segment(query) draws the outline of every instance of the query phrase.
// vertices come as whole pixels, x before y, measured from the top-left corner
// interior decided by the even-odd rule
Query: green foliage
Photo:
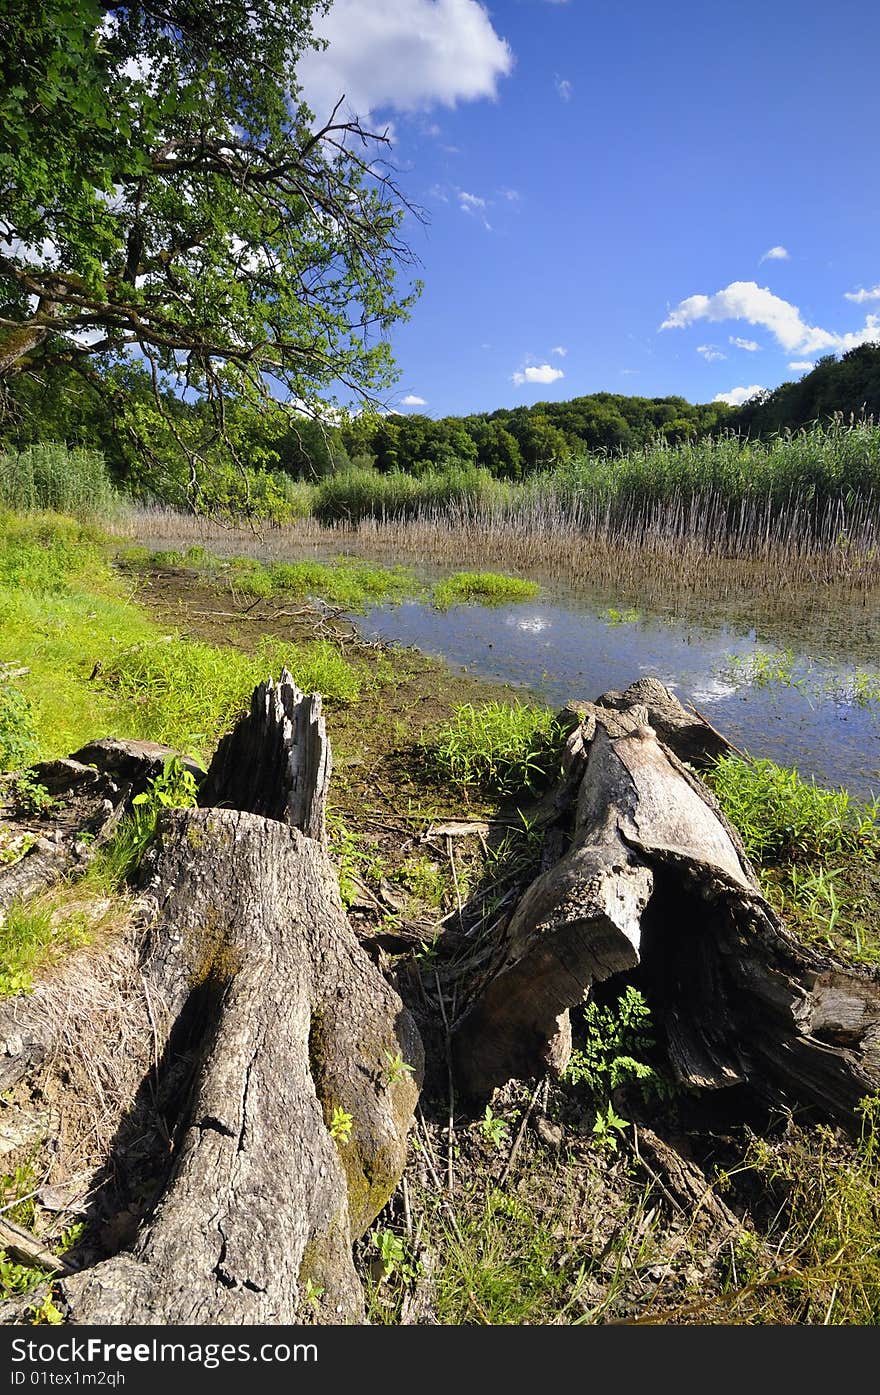
[[[480,1121],[480,1128],[485,1138],[497,1148],[504,1147],[509,1138],[510,1131],[508,1123],[502,1117],[495,1115],[490,1106],[486,1105],[483,1117]]]
[[[635,1083],[647,1098],[668,1092],[670,1083],[644,1058],[656,1054],[656,1045],[649,1008],[642,994],[629,984],[617,1002],[605,1008],[594,1001],[588,1002],[582,1012],[583,1033],[581,1043],[572,1053],[564,1078],[574,1086],[585,1086],[597,1102],[608,1102],[608,1110],[603,1116],[605,1130],[613,1130],[609,1097],[613,1091],[624,1084]]]
[[[0,506],[20,511],[46,510],[88,518],[106,515],[112,511],[117,497],[100,452],[86,449],[70,449],[62,443],[47,442],[18,451],[0,451]]]
[[[810,1131],[791,1125],[776,1143],[755,1136],[743,1165],[765,1196],[771,1220],[764,1242],[741,1246],[730,1266],[721,1314],[722,1320],[766,1324],[852,1325],[876,1326],[880,1318],[880,1251],[876,1242],[880,1227],[880,1102],[876,1095],[862,1100],[860,1137],[854,1142],[823,1124]]]
[[[23,770],[4,780],[7,794],[18,813],[28,815],[39,815],[51,809],[56,802],[50,795],[48,789],[29,770]]]
[[[50,513],[18,516],[0,510],[0,588],[7,590],[28,591],[44,595],[59,595],[68,593],[87,576],[96,581],[104,578],[109,574],[99,551],[100,535],[92,529],[70,518]]]
[[[347,1143],[351,1138],[353,1126],[353,1115],[339,1106],[334,1106],[328,1127],[331,1138],[337,1143]]]
[[[880,342],[862,345],[845,353],[837,361],[833,354],[822,357],[811,371],[797,381],[788,382],[751,400],[738,409],[732,419],[737,429],[755,437],[796,430],[810,423],[836,418],[846,420],[857,419],[866,414],[880,420]]]
[[[33,707],[25,695],[10,682],[4,682],[0,671],[0,772],[19,769],[35,759],[38,747],[37,736]]]
[[[617,1151],[619,1144],[619,1139],[625,1129],[631,1126],[629,1122],[616,1113],[610,1100],[604,1108],[597,1111],[592,1129],[592,1133],[597,1147],[602,1151],[612,1153]]]
[[[150,781],[146,789],[132,800],[132,813],[122,820],[111,842],[99,852],[87,875],[87,882],[92,886],[102,886],[111,892],[120,890],[138,866],[155,837],[158,820],[163,809],[193,807],[197,801],[198,787],[194,776],[178,757],[172,756],[165,761],[162,772]]]
[[[434,606],[438,609],[446,609],[452,604],[474,602],[487,605],[496,605],[533,598],[540,593],[540,586],[535,582],[494,573],[481,573],[461,572],[450,576],[435,585],[432,592]]]
[[[796,769],[781,767],[766,758],[747,762],[731,755],[718,759],[707,776],[725,814],[739,832],[749,856],[759,862],[804,861],[833,858],[845,853],[874,852],[880,847],[880,800],[861,806],[844,789],[826,790],[802,779]]]
[[[534,1208],[513,1195],[491,1186],[479,1195],[473,1186],[466,1215],[460,1198],[456,1209],[460,1220],[456,1229],[442,1223],[437,1247],[444,1260],[436,1275],[436,1314],[440,1324],[530,1325],[556,1321],[578,1279],[571,1271],[570,1246],[561,1255],[552,1220],[536,1214]]]
[[[178,437],[197,467],[212,452],[219,431],[245,460],[249,428],[233,420],[236,398],[261,407],[269,374],[302,409],[326,410],[320,394],[338,384],[367,397],[393,381],[387,335],[414,298],[395,294],[395,270],[413,260],[398,233],[406,207],[379,156],[386,138],[369,136],[357,122],[307,110],[295,79],[301,56],[318,46],[310,26],[320,0],[269,0],[256,7],[246,0],[112,7],[93,0],[47,0],[38,7],[15,0],[3,10],[3,50],[16,58],[0,93],[0,162],[5,236],[12,249],[0,271],[5,317],[19,326],[4,332],[2,350],[15,367],[39,375],[74,357],[87,376],[93,358],[103,367],[110,408],[149,456],[156,427],[176,428],[187,413],[167,400],[182,383],[200,400]],[[127,403],[117,390],[133,343],[160,387],[152,417],[146,402]]]
[[[434,780],[456,786],[476,787],[499,794],[533,790],[545,781],[559,760],[562,736],[560,725],[548,709],[517,703],[491,702],[475,708],[471,703],[456,707],[453,720],[423,746],[427,769]]]
[[[333,811],[329,811],[327,816],[328,838],[328,847],[337,869],[341,899],[344,907],[348,908],[353,902],[357,894],[357,881],[363,879],[378,882],[386,871],[385,862],[372,846],[358,838],[346,825],[341,816]]]
[[[389,1088],[414,1073],[414,1067],[405,1061],[400,1052],[393,1053],[385,1048],[384,1053],[386,1064],[384,1071],[385,1083]]]
[[[353,663],[343,658],[328,640],[296,645],[269,638],[263,639],[254,655],[172,635],[149,640],[115,655],[100,675],[100,685],[111,691],[127,717],[127,734],[141,736],[184,749],[209,750],[245,710],[254,686],[286,665],[303,691],[320,691],[326,700],[354,700],[360,693],[364,678]]]
[[[792,650],[770,651],[759,648],[747,656],[730,654],[724,659],[721,676],[737,684],[744,684],[762,689],[774,686],[799,687],[804,685],[804,678],[795,675],[795,657]]]

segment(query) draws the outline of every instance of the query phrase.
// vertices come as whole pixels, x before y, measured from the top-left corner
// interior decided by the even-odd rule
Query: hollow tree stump
[[[815,1103],[830,1114],[849,1121],[860,1098],[880,1088],[880,977],[876,972],[842,964],[793,940],[766,902],[739,839],[703,782],[658,738],[642,696],[662,711],[670,741],[685,727],[671,693],[660,703],[655,679],[648,694],[638,687],[585,706],[582,722],[569,738],[567,798],[577,795],[570,849],[526,890],[510,922],[498,970],[462,1020],[454,1038],[458,1080],[471,1095],[479,1098],[507,1080],[565,1068],[570,1040],[568,1010],[583,1001],[593,984],[636,967],[666,1036],[670,1059],[679,1081],[694,1089],[716,1089],[744,1083],[777,1104]]]
[[[262,684],[248,714],[217,752],[201,798],[238,807],[172,811],[164,820],[146,894],[154,907],[144,949],[143,972],[152,993],[165,1004],[167,1022],[157,1044],[163,1072],[192,1049],[197,1063],[173,1135],[173,1152],[167,1185],[132,1249],[64,1281],[72,1320],[82,1323],[291,1323],[306,1316],[333,1323],[363,1320],[363,1299],[350,1248],[385,1203],[401,1175],[422,1066],[421,1041],[398,996],[361,950],[343,912],[335,871],[322,838],[330,756],[318,697],[303,698],[285,670],[279,684]],[[395,1057],[414,1069],[394,1069]],[[293,825],[301,819],[313,836]]]

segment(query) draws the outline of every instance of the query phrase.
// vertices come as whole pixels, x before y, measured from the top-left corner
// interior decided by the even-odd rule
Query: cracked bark
[[[240,807],[172,811],[164,820],[147,893],[153,908],[144,954],[144,976],[168,1008],[161,1071],[170,1071],[188,1051],[194,1059],[189,1096],[181,1101],[168,1184],[131,1249],[64,1281],[72,1321],[80,1323],[225,1324],[292,1323],[302,1318],[302,1287],[310,1279],[320,1321],[335,1323],[363,1320],[363,1298],[350,1247],[383,1206],[402,1172],[418,1084],[407,1074],[388,1083],[387,1061],[399,1052],[421,1074],[423,1048],[401,1000],[361,950],[344,916],[334,868],[320,836],[307,836],[290,822],[299,817],[319,835],[330,763],[318,697],[303,698],[285,672],[279,685],[260,685],[249,713],[212,763],[202,798],[272,807],[274,818]],[[352,1115],[351,1137],[337,1145],[327,1127],[335,1107]],[[250,753],[244,766],[234,752]]]
[[[497,972],[463,1018],[454,1040],[459,1083],[476,1098],[508,1080],[565,1068],[569,1041],[568,1010],[583,1001],[594,983],[635,968],[666,1035],[673,1071],[684,1085],[701,1091],[744,1084],[777,1105],[812,1104],[850,1124],[859,1100],[880,1087],[880,976],[876,971],[842,964],[793,939],[767,904],[740,841],[705,784],[676,756],[673,745],[695,761],[700,759],[699,725],[656,680],[644,680],[623,694],[611,694],[581,708],[582,721],[570,736],[560,803],[576,798],[572,843],[568,851],[527,889],[511,919]],[[716,751],[719,735],[706,727],[703,757]]]

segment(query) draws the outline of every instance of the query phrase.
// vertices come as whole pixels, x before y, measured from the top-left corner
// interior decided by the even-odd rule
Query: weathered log
[[[0,921],[13,902],[28,900],[66,876],[74,877],[82,873],[90,860],[95,843],[113,816],[120,797],[119,787],[104,773],[73,759],[40,763],[28,772],[57,803],[61,815],[43,831],[39,829],[30,848],[17,860],[0,868]],[[19,823],[7,821],[6,827],[9,832],[19,831],[33,836],[32,821],[24,820]]]
[[[21,831],[37,837],[21,858],[0,868],[0,919],[15,901],[26,901],[65,878],[75,879],[85,871],[96,849],[110,838],[123,815],[131,810],[131,801],[159,774],[168,758],[177,756],[199,782],[206,774],[195,762],[167,746],[156,743],[108,738],[91,742],[67,758],[37,763],[26,772],[33,783],[43,787],[54,804],[42,820],[27,817],[6,822],[7,832]]]
[[[262,685],[250,711],[210,769],[204,790],[276,810],[275,818],[241,809],[209,808],[171,812],[164,820],[148,894],[155,908],[142,967],[146,980],[165,1004],[168,1027],[160,1029],[159,1049],[168,1072],[189,1052],[194,1058],[193,1080],[174,1132],[173,1164],[163,1194],[130,1253],[120,1254],[64,1282],[73,1321],[84,1323],[289,1323],[302,1316],[304,1285],[323,1322],[361,1321],[364,1303],[350,1248],[385,1203],[401,1175],[422,1065],[421,1039],[397,995],[361,950],[346,920],[331,859],[320,837],[306,835],[288,821],[300,816],[315,835],[322,829],[329,752],[317,701],[303,698],[285,672],[279,685]],[[234,751],[253,763],[237,777]],[[269,790],[250,777],[257,768]]]
[[[840,964],[789,936],[762,895],[739,838],[706,786],[657,736],[643,703],[625,707],[616,701],[594,703],[570,741],[575,763],[583,751],[572,844],[563,857],[528,888],[511,920],[498,970],[459,1026],[455,1045],[460,1084],[477,1097],[514,1076],[528,1077],[565,1064],[568,1010],[583,1000],[593,984],[636,967],[655,1013],[665,1028],[670,1059],[679,1081],[698,1090],[745,1084],[777,1103],[816,1103],[830,1114],[849,1120],[859,1099],[880,1087],[880,975]]]

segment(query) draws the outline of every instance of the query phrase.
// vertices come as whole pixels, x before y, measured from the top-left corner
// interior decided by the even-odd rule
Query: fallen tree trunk
[[[290,1323],[308,1316],[333,1323],[363,1320],[363,1298],[350,1249],[385,1203],[401,1175],[422,1065],[421,1039],[397,995],[360,949],[342,909],[335,870],[320,836],[330,761],[318,697],[304,698],[284,672],[280,684],[261,684],[247,717],[217,752],[201,797],[239,807],[174,811],[164,820],[147,893],[153,907],[142,967],[152,995],[165,1004],[164,1025],[158,1025],[158,1078],[181,1076],[181,1062],[191,1061],[189,1077],[180,1084],[167,1185],[132,1249],[66,1280],[63,1286],[74,1322],[119,1324]],[[248,803],[273,810],[272,817],[250,811]],[[301,819],[315,836],[307,836],[292,821]]]
[[[577,798],[570,850],[528,888],[512,917],[497,971],[458,1027],[455,1044],[459,1082],[477,1098],[509,1079],[564,1069],[570,1044],[569,1009],[583,1001],[593,984],[638,967],[643,988],[664,1028],[673,1069],[682,1084],[702,1091],[746,1083],[774,1103],[810,1103],[849,1121],[860,1098],[880,1088],[880,977],[873,971],[843,965],[793,940],[766,902],[740,842],[707,787],[659,738],[648,717],[660,709],[670,742],[687,727],[688,754],[695,756],[696,723],[668,692],[660,704],[655,680],[587,706],[569,742],[567,796]],[[708,751],[717,747],[717,734],[708,728]]]

